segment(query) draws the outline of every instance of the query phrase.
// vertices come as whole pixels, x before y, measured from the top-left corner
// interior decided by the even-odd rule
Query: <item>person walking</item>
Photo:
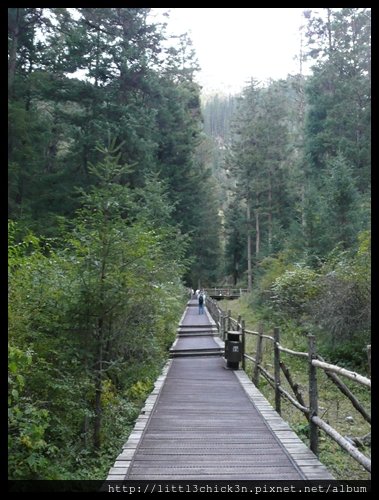
[[[204,299],[203,294],[200,293],[199,296],[198,300],[199,308],[199,314],[204,314]]]

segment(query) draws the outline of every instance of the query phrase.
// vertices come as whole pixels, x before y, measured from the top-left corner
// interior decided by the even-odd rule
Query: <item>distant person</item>
[[[203,294],[200,293],[198,298],[199,310],[199,314],[204,314],[204,298]]]
[[[195,293],[197,300],[199,297],[200,291],[198,288]]]
[[[194,290],[195,289],[191,288],[191,299],[193,299],[195,294]]]

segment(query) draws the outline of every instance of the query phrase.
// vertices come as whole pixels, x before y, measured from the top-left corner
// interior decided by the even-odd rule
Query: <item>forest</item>
[[[143,403],[163,365],[188,297],[187,288],[227,285],[249,288],[248,303],[259,317],[301,336],[305,330],[316,335],[322,354],[344,366],[362,370],[366,362],[365,346],[370,343],[371,247],[371,10],[363,8],[323,9],[323,16],[305,9],[301,57],[312,62],[311,75],[299,73],[280,80],[260,82],[253,76],[240,95],[214,95],[204,98],[196,78],[199,66],[188,34],[171,38],[149,8],[8,8],[8,478],[13,479],[103,479],[131,429]]]

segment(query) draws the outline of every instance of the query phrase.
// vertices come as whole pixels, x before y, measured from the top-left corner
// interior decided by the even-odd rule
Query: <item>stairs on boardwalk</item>
[[[223,355],[224,349],[224,343],[218,337],[218,332],[217,327],[204,306],[204,314],[199,314],[199,312],[196,300],[190,300],[180,323],[177,330],[177,338],[170,350],[170,358],[197,356],[219,356]]]

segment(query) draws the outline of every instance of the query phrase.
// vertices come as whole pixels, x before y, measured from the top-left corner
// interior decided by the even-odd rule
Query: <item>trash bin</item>
[[[233,369],[239,369],[239,363],[242,359],[242,344],[240,340],[240,332],[227,332],[227,338],[225,342],[225,351],[224,356],[226,360],[227,367]]]

